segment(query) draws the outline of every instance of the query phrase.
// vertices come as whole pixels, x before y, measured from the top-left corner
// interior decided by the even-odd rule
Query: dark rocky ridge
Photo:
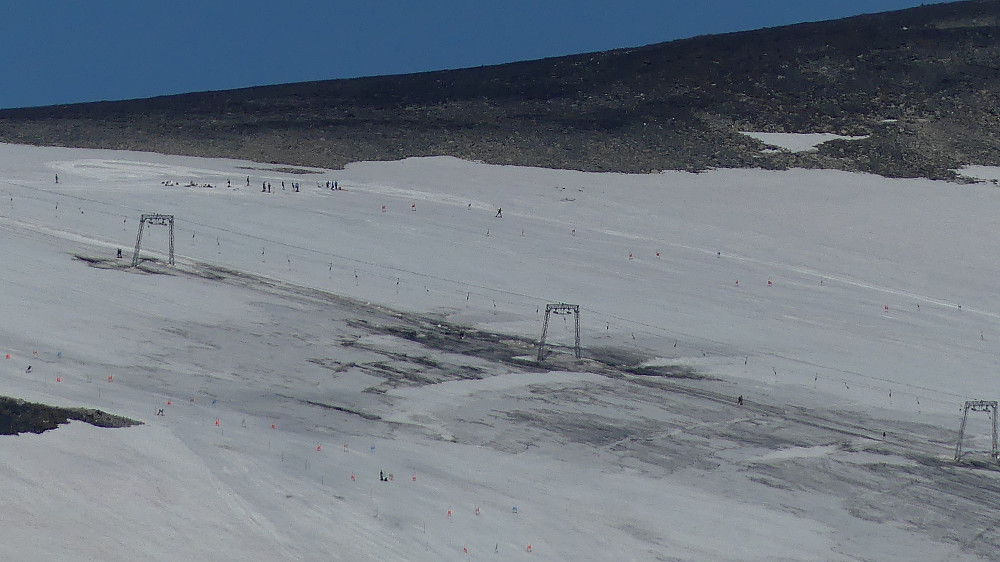
[[[104,102],[0,111],[0,140],[17,143],[140,150],[338,168],[351,161],[398,159],[411,156],[448,155],[485,162],[597,171],[644,172],[671,169],[696,171],[719,167],[817,167],[870,172],[892,177],[955,178],[951,170],[965,164],[1000,164],[1000,2],[976,0],[793,26],[681,40],[644,47],[468,69],[395,76],[301,83],[113,102]],[[820,132],[871,136],[865,140],[828,142],[812,153],[762,153],[763,145],[737,131]]]
[[[53,429],[72,420],[82,421],[98,427],[108,428],[125,427],[140,424],[140,422],[94,409],[80,408],[64,408],[29,402],[13,398],[0,396],[0,435],[14,435],[22,433],[40,433]]]

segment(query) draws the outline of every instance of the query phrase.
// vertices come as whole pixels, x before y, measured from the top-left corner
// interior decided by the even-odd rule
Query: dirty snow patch
[[[812,458],[824,456],[834,453],[838,448],[834,445],[827,445],[823,446],[803,447],[794,447],[770,452],[749,460],[756,462],[769,462],[782,461],[803,458]]]
[[[992,166],[971,165],[960,168],[956,171],[963,176],[985,181],[1000,181],[1000,167]]]
[[[845,136],[828,133],[774,133],[741,131],[741,133],[756,139],[768,145],[778,147],[793,152],[803,152],[816,150],[819,145],[834,140],[863,140],[869,136]]]

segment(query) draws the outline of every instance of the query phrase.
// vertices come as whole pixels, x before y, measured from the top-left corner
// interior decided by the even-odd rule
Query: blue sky
[[[313,80],[404,73],[485,65],[648,44],[681,38],[836,18],[917,6],[920,0],[352,0],[236,0],[226,1],[204,0],[0,0],[0,108],[135,98],[168,94]]]

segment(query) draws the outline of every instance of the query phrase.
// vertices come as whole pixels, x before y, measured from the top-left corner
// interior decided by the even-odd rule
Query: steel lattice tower
[[[988,401],[979,400],[975,401],[966,401],[963,410],[963,416],[955,452],[955,461],[961,460],[963,441],[969,411],[978,412],[986,412],[992,421],[992,440],[991,457],[995,460],[1000,459],[1000,452],[998,452],[998,426],[997,415],[998,401]]]
[[[542,334],[539,343],[538,350],[537,361],[541,362],[543,359],[543,354],[549,321],[551,313],[562,314],[573,314],[575,319],[575,346],[574,348],[576,360],[582,358],[580,339],[580,328],[579,305],[560,303],[546,304]]]
[[[147,223],[154,225],[162,225],[169,226],[169,264],[174,265],[174,215],[152,214],[142,214],[141,216],[135,248],[132,260],[132,266],[134,267],[138,265],[144,226]]]

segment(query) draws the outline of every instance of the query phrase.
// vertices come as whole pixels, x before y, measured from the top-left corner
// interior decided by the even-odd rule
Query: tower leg
[[[175,265],[174,254],[174,221],[172,215],[169,220],[169,265]]]
[[[995,402],[992,407],[991,416],[992,414],[992,448],[991,452],[993,460],[997,460],[1000,458],[1000,454],[998,454],[998,433],[997,410]]]
[[[137,238],[132,260],[132,267],[137,267],[139,259],[139,254],[145,220],[140,220]]]
[[[575,355],[576,359],[581,359],[582,357],[580,337],[580,321],[579,308],[578,306],[574,308],[575,326]]]
[[[541,337],[539,341],[537,360],[540,363],[543,359],[543,353],[547,331],[551,310],[551,305],[546,305],[545,315],[543,323],[543,328]]]

